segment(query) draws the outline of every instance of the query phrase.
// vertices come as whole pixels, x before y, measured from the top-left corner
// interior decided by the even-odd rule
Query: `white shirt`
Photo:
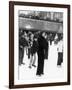
[[[58,43],[58,52],[63,52],[63,41],[61,39]]]

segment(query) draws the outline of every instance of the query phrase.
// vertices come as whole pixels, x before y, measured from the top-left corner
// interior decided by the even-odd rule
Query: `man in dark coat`
[[[46,48],[46,44],[45,33],[44,32],[39,36],[38,41],[38,62],[37,71],[36,75],[40,75],[44,74],[44,52]]]
[[[48,38],[47,33],[45,33],[46,45],[45,52],[45,56],[44,54],[46,60],[47,58],[48,60],[48,48],[49,50]]]

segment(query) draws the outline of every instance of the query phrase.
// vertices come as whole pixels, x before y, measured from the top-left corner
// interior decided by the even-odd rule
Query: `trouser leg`
[[[31,68],[33,60],[33,56],[31,55],[30,61],[29,68]]]
[[[33,65],[35,65],[36,59],[36,52],[34,55]]]
[[[61,64],[63,61],[63,53],[61,53]]]
[[[45,73],[44,72],[44,55],[42,55],[41,67],[41,74]]]
[[[41,72],[40,68],[41,70],[41,54],[39,50],[38,53],[38,62],[36,75],[40,75],[41,74],[40,70]]]
[[[19,48],[19,64],[20,66],[23,62],[24,52],[24,48]]]
[[[45,59],[48,59],[48,50],[46,50],[44,51],[45,55],[44,54]]]
[[[28,55],[28,47],[26,47],[26,55]]]
[[[63,63],[63,58],[62,53],[59,52],[58,55],[58,60],[57,65],[61,65],[62,61]]]
[[[23,47],[22,52],[21,63],[22,65],[23,63],[24,53],[24,49]]]
[[[30,59],[30,48],[28,48],[28,59]]]

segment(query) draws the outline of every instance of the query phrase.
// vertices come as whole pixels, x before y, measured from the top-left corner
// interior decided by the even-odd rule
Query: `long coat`
[[[47,45],[46,40],[45,38],[40,35],[38,39],[38,46],[39,44],[38,49],[38,62],[37,73],[35,74],[39,75],[43,74],[44,64],[44,52],[46,48]]]

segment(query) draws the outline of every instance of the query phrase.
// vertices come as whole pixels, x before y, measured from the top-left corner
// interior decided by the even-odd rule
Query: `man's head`
[[[47,38],[47,33],[45,32],[43,32],[42,35],[46,40]]]

